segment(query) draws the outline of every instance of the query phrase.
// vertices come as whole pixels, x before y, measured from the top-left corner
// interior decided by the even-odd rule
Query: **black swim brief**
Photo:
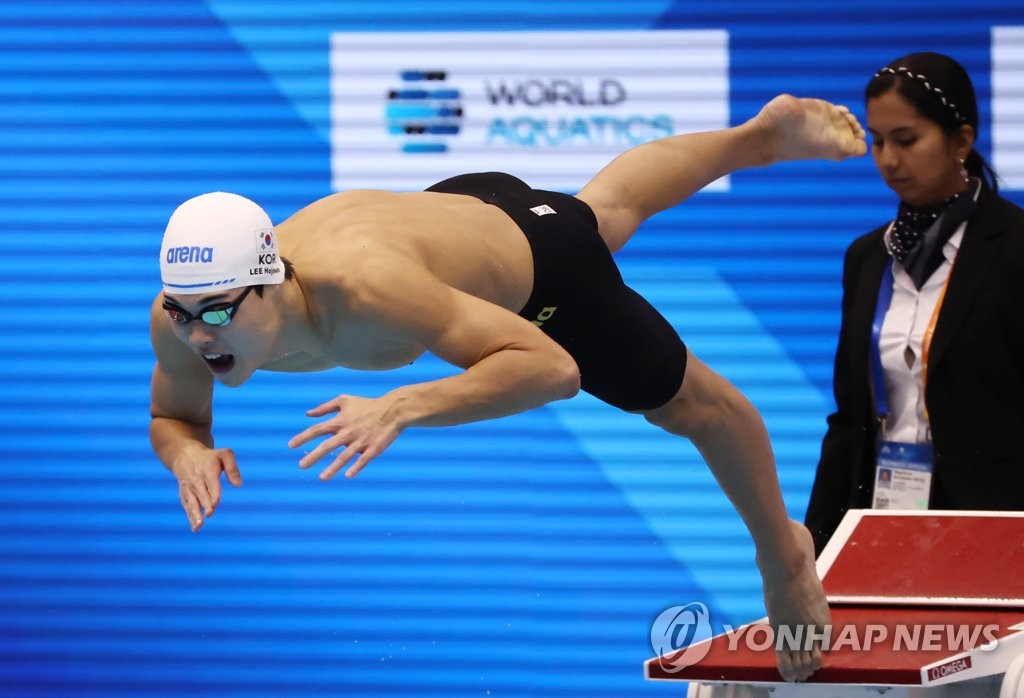
[[[534,265],[534,285],[531,297],[518,315],[532,322],[571,354],[580,369],[582,389],[610,404],[628,411],[650,410],[665,405],[679,390],[685,372],[687,352],[684,344],[668,321],[648,302],[625,284],[607,246],[598,233],[596,216],[586,203],[568,194],[533,189],[517,178],[504,173],[481,173],[456,176],[427,188],[429,192],[468,194],[500,208],[516,222],[530,242]]]

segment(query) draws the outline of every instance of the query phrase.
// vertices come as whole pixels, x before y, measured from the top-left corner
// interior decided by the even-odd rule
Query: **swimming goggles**
[[[254,286],[247,286],[240,296],[232,302],[215,304],[201,310],[195,316],[169,299],[165,297],[162,306],[172,321],[183,325],[198,319],[206,324],[221,327],[229,325],[236,310]]]

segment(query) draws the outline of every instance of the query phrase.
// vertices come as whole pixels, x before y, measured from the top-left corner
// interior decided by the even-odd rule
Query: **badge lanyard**
[[[871,352],[872,356],[872,370],[875,393],[876,413],[883,422],[888,417],[889,409],[881,360],[880,341],[883,322],[891,303],[894,284],[893,261],[891,256],[886,263],[878,296],[872,328]],[[926,390],[928,361],[930,354],[930,348],[938,318],[953,271],[952,266],[937,301],[922,339],[922,391]],[[929,417],[925,406],[925,418]]]
[[[884,423],[888,416],[888,402],[884,379],[884,373],[881,360],[880,344],[881,332],[885,316],[891,303],[894,283],[893,261],[890,256],[886,262],[878,295],[872,327],[871,356],[876,408],[876,413],[880,421]]]

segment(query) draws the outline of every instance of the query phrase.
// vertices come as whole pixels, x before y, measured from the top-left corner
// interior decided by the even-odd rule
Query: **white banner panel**
[[[1024,26],[1011,27],[992,27],[992,84],[993,166],[1002,180],[1001,185],[1008,189],[1024,189]]]
[[[618,153],[640,143],[674,134],[723,128],[729,122],[728,33],[720,30],[645,31],[393,33],[333,33],[331,39],[331,110],[332,184],[335,189],[372,188],[415,191],[447,177],[467,172],[500,170],[519,176],[534,187],[575,192]],[[728,189],[727,178],[710,185],[719,191]]]

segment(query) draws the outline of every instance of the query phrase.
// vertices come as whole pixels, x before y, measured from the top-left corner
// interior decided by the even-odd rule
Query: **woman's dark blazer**
[[[1024,510],[1024,210],[983,187],[977,210],[969,220],[950,278],[930,349],[925,400],[932,431],[935,459],[930,509]],[[876,443],[879,437],[870,366],[871,326],[887,255],[882,237],[889,224],[855,240],[848,249],[844,261],[842,320],[834,370],[835,413],[829,416],[806,518],[819,553],[848,509],[871,507]]]

